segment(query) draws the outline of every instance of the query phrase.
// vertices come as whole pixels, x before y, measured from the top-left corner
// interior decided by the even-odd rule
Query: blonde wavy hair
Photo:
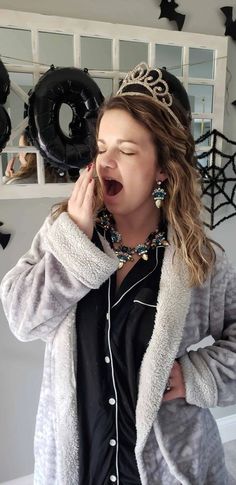
[[[97,122],[97,133],[103,115],[107,110],[118,109],[128,112],[132,117],[149,131],[156,149],[157,162],[167,175],[167,180],[165,187],[167,194],[162,211],[162,218],[170,224],[173,230],[173,236],[175,247],[175,252],[179,254],[185,262],[189,271],[190,281],[190,286],[198,286],[203,284],[213,265],[215,258],[215,253],[210,239],[206,236],[202,219],[201,185],[199,173],[196,168],[194,141],[190,129],[191,117],[182,107],[178,99],[173,97],[173,103],[171,108],[181,122],[183,128],[177,127],[175,121],[165,108],[156,103],[151,97],[141,95],[131,96],[127,94],[126,96],[114,96],[104,103],[100,110]],[[103,206],[102,196],[99,182],[97,179],[94,200],[94,209],[97,213]],[[67,210],[67,201],[63,201],[53,212],[53,217],[57,217],[62,212]]]

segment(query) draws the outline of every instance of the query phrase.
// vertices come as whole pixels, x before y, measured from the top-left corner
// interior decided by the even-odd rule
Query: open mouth
[[[107,195],[111,196],[115,196],[116,195],[122,190],[123,186],[120,182],[113,179],[104,179],[104,184],[105,190],[107,194]]]

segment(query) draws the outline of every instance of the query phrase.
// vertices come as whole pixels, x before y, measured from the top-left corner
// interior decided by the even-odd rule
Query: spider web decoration
[[[209,220],[204,223],[211,229],[213,229],[226,220],[236,215],[236,202],[235,198],[236,186],[236,163],[235,159],[236,155],[236,151],[231,155],[224,153],[217,148],[217,137],[219,137],[228,143],[235,147],[236,146],[236,142],[230,140],[214,128],[211,132],[209,131],[195,141],[196,145],[213,137],[213,143],[211,148],[197,156],[197,168],[199,169],[202,179],[202,195],[204,198],[204,206],[209,215]],[[200,160],[207,158],[209,163],[210,157],[211,156],[210,164],[205,167],[200,163]],[[222,166],[219,167],[216,163],[217,159],[220,155],[222,162]]]

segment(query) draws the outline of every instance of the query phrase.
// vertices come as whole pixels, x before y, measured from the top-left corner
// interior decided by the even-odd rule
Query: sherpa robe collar
[[[154,421],[156,421],[155,432],[159,437],[158,441],[161,440],[161,432],[158,426],[157,414],[163,398],[164,390],[180,345],[186,318],[189,307],[191,291],[189,284],[189,274],[186,266],[174,253],[174,247],[172,243],[172,235],[169,229],[168,238],[170,245],[165,250],[160,283],[154,327],[152,336],[142,362],[140,371],[139,388],[136,412],[136,418],[137,440],[135,452],[140,475],[143,484],[147,484],[147,479],[143,457],[143,450]],[[171,469],[174,466],[169,457],[165,457]],[[159,443],[160,448],[163,448],[163,444]],[[177,474],[177,478],[181,478]]]

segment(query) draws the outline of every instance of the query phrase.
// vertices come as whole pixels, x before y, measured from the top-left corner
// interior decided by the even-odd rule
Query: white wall
[[[7,321],[0,304],[0,335],[0,387],[1,391],[0,406],[0,482],[33,473],[33,435],[42,373],[44,345],[41,341],[23,343],[16,340],[9,330]],[[12,234],[10,242],[4,251],[0,246],[0,280],[9,269],[16,263],[20,256],[28,250],[32,240],[55,201],[52,199],[0,201],[0,220],[4,222],[4,229]]]
[[[0,8],[25,11],[53,15],[64,16],[68,17],[103,21],[108,22],[161,28],[172,30],[176,30],[176,26],[175,22],[170,22],[165,18],[158,20],[160,11],[159,4],[159,0],[128,0],[118,0],[100,0],[97,4],[92,0],[69,0],[66,2],[63,0],[42,0],[39,2],[32,2],[32,0],[21,0],[17,2],[14,0],[0,0]],[[224,35],[224,16],[218,9],[228,4],[223,0],[181,0],[177,11],[183,14],[187,14],[183,30],[187,32],[196,32],[217,35]],[[229,3],[231,6],[234,2]]]

